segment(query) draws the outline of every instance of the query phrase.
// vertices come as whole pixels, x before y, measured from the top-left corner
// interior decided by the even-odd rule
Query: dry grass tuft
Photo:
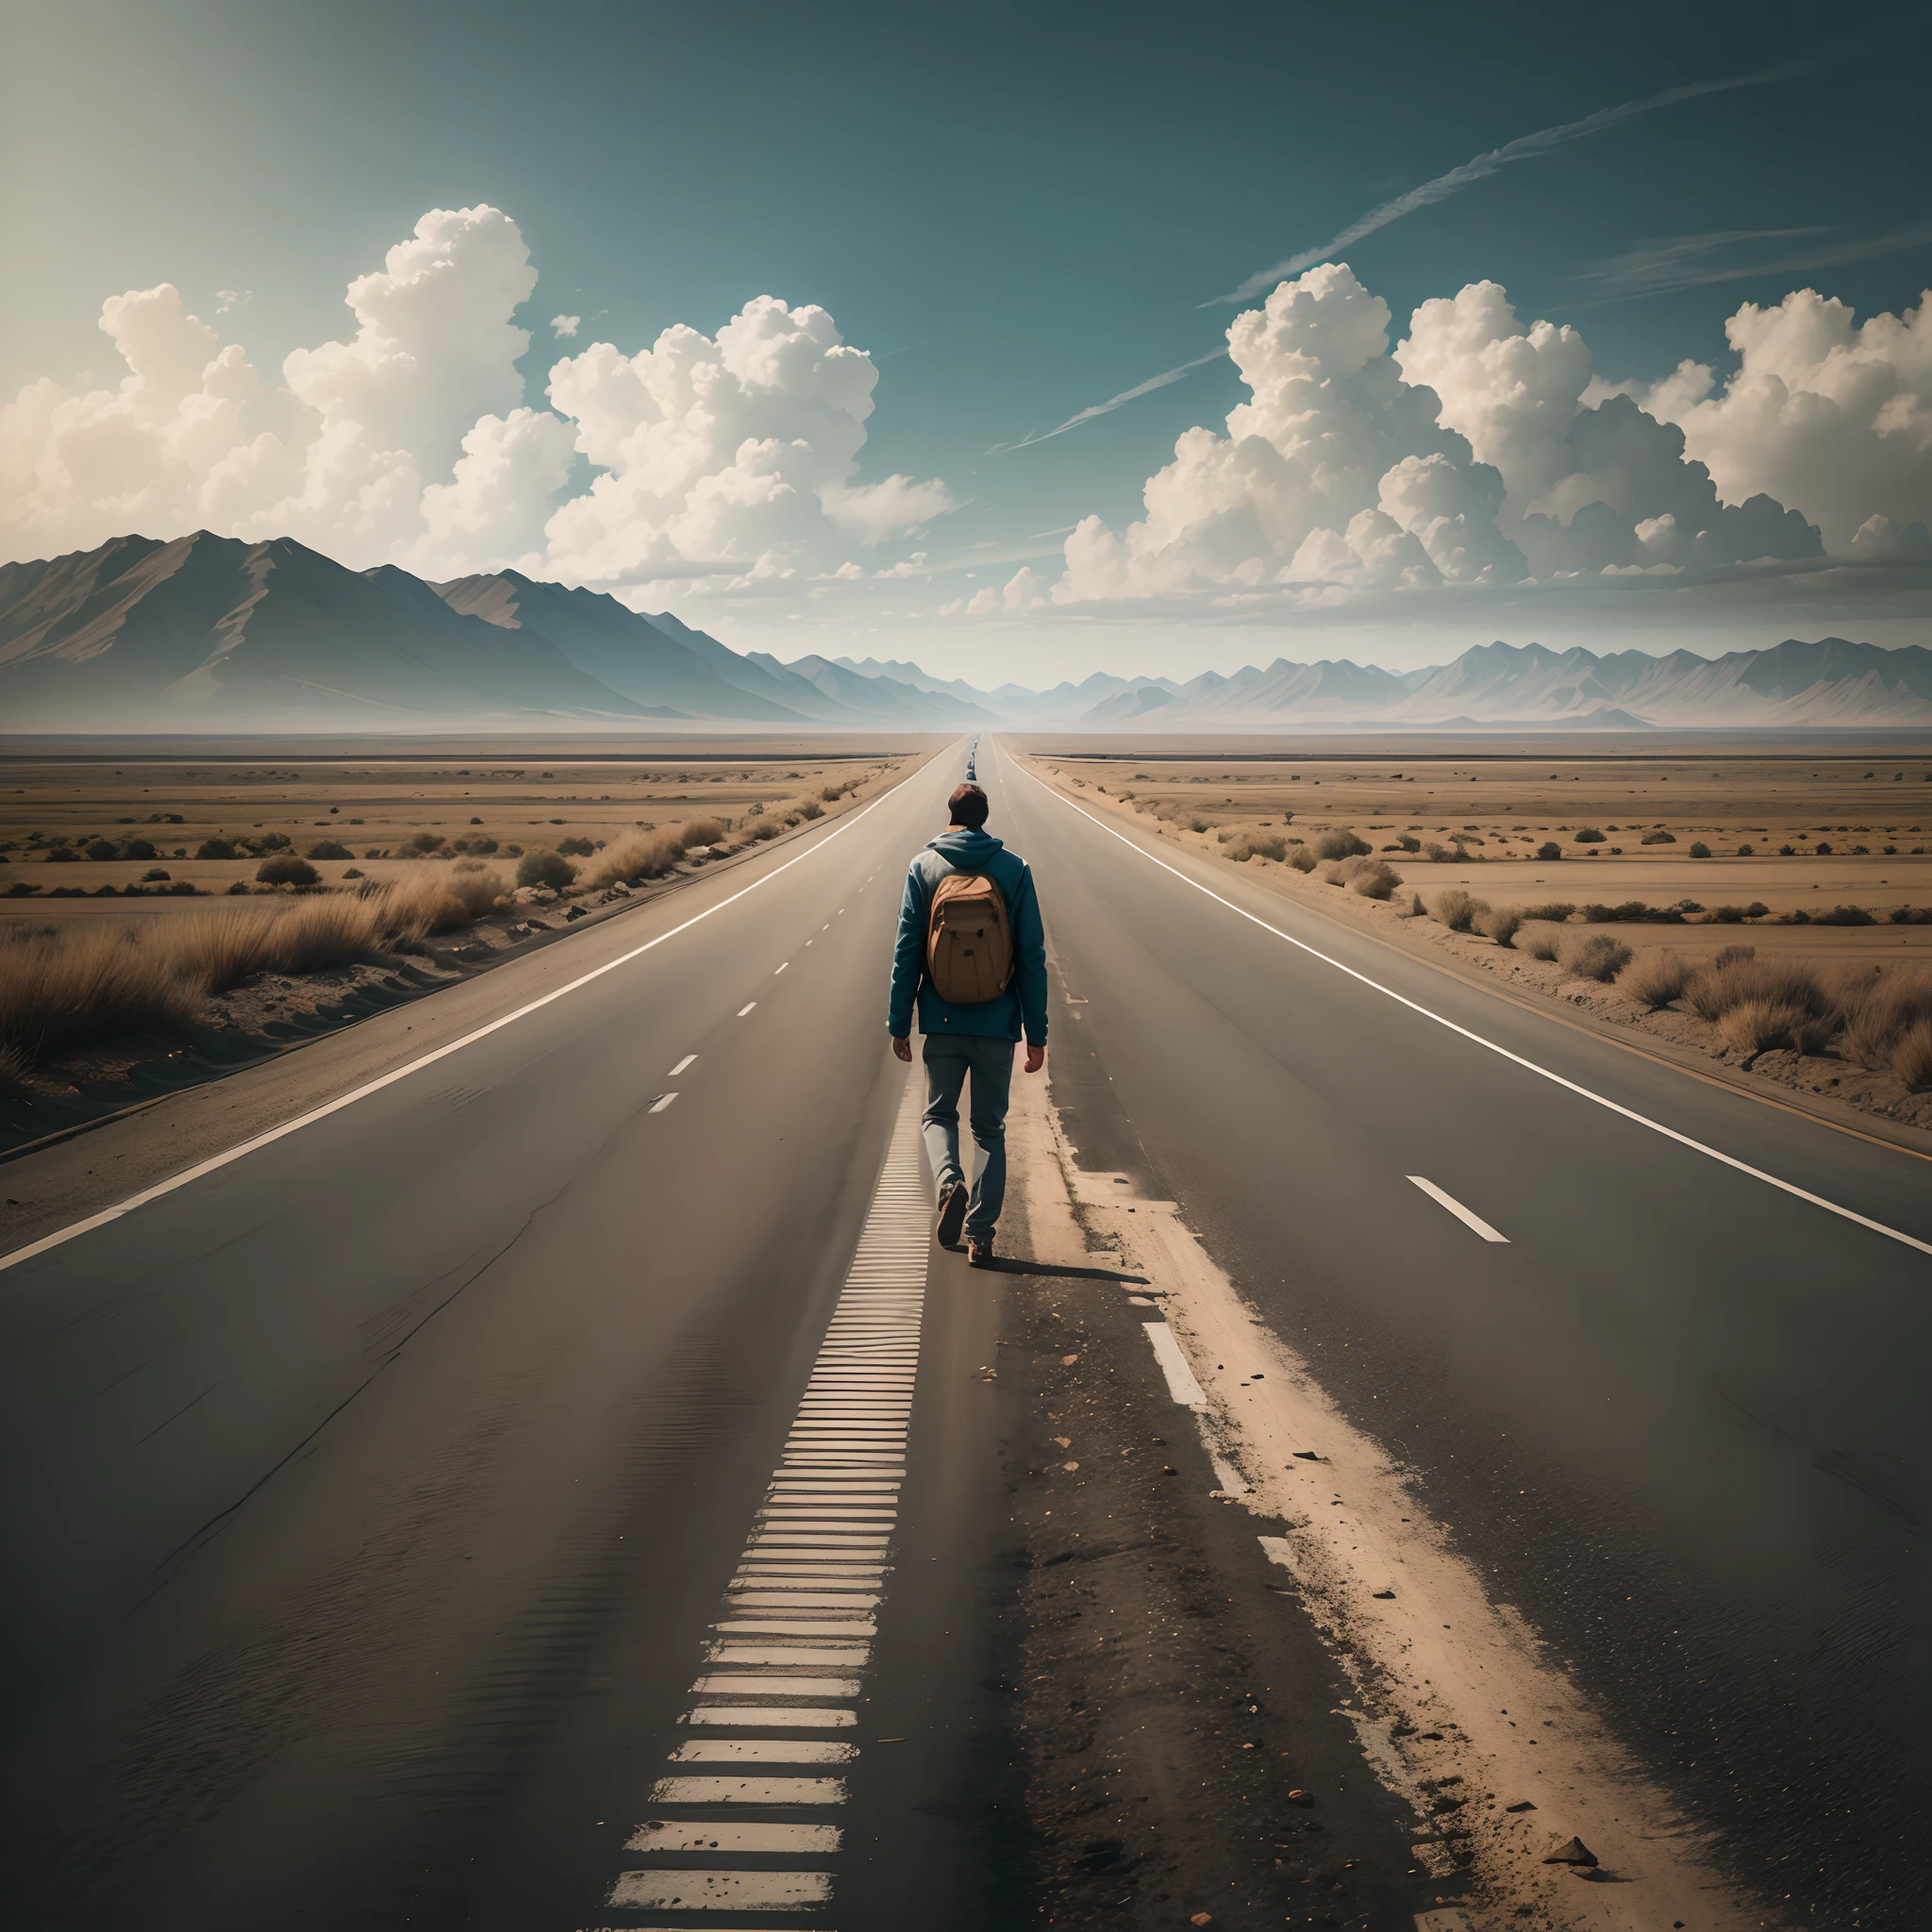
[[[1304,874],[1311,874],[1319,862],[1317,855],[1313,848],[1306,844],[1299,844],[1290,850],[1287,861],[1290,866]]]
[[[1715,1024],[1734,1008],[1751,1002],[1799,1008],[1808,1018],[1821,1019],[1835,1012],[1835,1006],[1815,970],[1799,961],[1757,961],[1748,948],[1726,948],[1710,968],[1692,976],[1684,995],[1693,1012]]]
[[[191,1025],[210,987],[205,973],[192,972],[180,949],[144,944],[139,928],[101,925],[69,937],[40,938],[0,948],[0,1044],[24,1067],[79,1041],[108,1034],[155,1028],[182,1029]]]
[[[1693,968],[1680,954],[1647,948],[1620,974],[1618,987],[1651,1010],[1660,1009],[1682,996],[1692,977]]]
[[[1774,1048],[1795,1044],[1793,1035],[1807,1024],[1808,1015],[1797,1003],[1767,998],[1748,998],[1728,1008],[1717,1024],[1718,1037],[1724,1045],[1752,1057]]]
[[[666,830],[637,832],[612,841],[579,868],[579,882],[591,888],[661,875],[674,868],[684,848],[678,834]],[[758,832],[773,822],[760,819],[756,825]]]
[[[1893,971],[1867,980],[1861,985],[1838,989],[1845,1026],[1843,1047],[1846,1058],[1868,1069],[1897,1068],[1896,1058],[1905,1040],[1923,1024],[1932,1022],[1932,974]]]
[[[1471,916],[1471,929],[1488,938],[1499,946],[1509,949],[1523,923],[1519,914],[1511,909],[1482,907]]]
[[[1920,1019],[1901,1035],[1893,1046],[1890,1063],[1891,1069],[1910,1091],[1921,1091],[1932,1089],[1932,1019]]]
[[[1541,960],[1556,961],[1563,936],[1557,928],[1545,924],[1533,924],[1524,929],[1517,942],[1517,949]]]
[[[1588,935],[1577,933],[1567,935],[1557,950],[1557,958],[1561,966],[1574,976],[1607,983],[1612,981],[1631,961],[1633,955],[1628,946],[1606,934]]]
[[[1477,900],[1461,888],[1452,888],[1437,895],[1432,909],[1435,918],[1451,930],[1468,932],[1478,911],[1486,912],[1490,909],[1485,902]]]

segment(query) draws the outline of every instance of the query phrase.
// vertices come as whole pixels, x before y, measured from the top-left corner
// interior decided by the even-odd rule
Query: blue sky
[[[1415,662],[1488,634],[1605,639],[1663,627],[1702,649],[1832,623],[1888,642],[1924,637],[1927,605],[1907,551],[1863,577],[1789,557],[1794,575],[1710,583],[1680,558],[1672,594],[1556,596],[1521,541],[1517,478],[1503,516],[1528,575],[1491,564],[1485,589],[1436,558],[1405,573],[1353,552],[1305,595],[1311,560],[1293,523],[1242,579],[1192,538],[1130,555],[1105,594],[1054,595],[1068,531],[1091,516],[1124,534],[1184,430],[1224,424],[1248,391],[1224,350],[1235,307],[1213,299],[1479,155],[1668,91],[1770,74],[1528,153],[1353,242],[1339,256],[1402,340],[1417,306],[1486,280],[1503,285],[1522,328],[1543,317],[1581,334],[1596,378],[1631,383],[1655,414],[1697,406],[1650,390],[1687,358],[1712,370],[1704,430],[1726,501],[1757,485],[1821,530],[1828,558],[1874,513],[1904,531],[1925,514],[1932,463],[1879,448],[1865,484],[1851,429],[1835,454],[1759,447],[1713,406],[1739,365],[1725,320],[1811,287],[1866,318],[1911,310],[1932,277],[1924,9],[1861,11],[1856,42],[1811,8],[1387,9],[1063,8],[471,6],[66,2],[16,8],[4,80],[4,251],[14,298],[0,352],[0,395],[46,379],[73,396],[115,388],[126,372],[96,325],[106,297],[166,283],[273,385],[286,355],[354,336],[342,291],[434,209],[498,208],[513,222],[538,280],[513,320],[532,333],[518,401],[541,412],[552,363],[602,340],[631,357],[676,324],[710,336],[758,295],[824,308],[878,372],[849,486],[902,475],[951,507],[894,530],[880,498],[813,539],[789,532],[791,573],[650,576],[570,549],[493,525],[475,541],[554,565],[750,643],[911,652],[943,669],[1165,669],[1338,653]],[[97,525],[44,507],[3,530],[10,555],[75,545]],[[989,456],[1200,356],[1214,361],[1068,434]],[[92,507],[184,517],[183,498],[97,486]],[[956,610],[1025,563],[1038,579],[982,622]],[[1902,348],[1891,421],[1927,387]],[[583,489],[598,466],[579,451],[553,504]],[[423,485],[447,479],[447,453],[416,452]],[[506,419],[510,399],[486,371],[476,400]],[[394,555],[427,563],[420,530],[396,528]],[[713,520],[708,541],[742,565],[752,553]],[[1853,471],[1807,501],[1809,470]]]

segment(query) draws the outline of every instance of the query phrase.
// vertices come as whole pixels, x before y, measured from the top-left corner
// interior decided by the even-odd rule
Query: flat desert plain
[[[1588,755],[1566,752],[1434,752],[1376,758],[1343,755],[1072,754],[1064,745],[1041,760],[1069,785],[1128,806],[1169,836],[1201,847],[1224,847],[1241,833],[1280,835],[1290,849],[1334,829],[1353,831],[1424,895],[1454,884],[1517,910],[1556,901],[1685,909],[1672,941],[1694,948],[1707,920],[1710,949],[1737,939],[1736,929],[1712,918],[1718,908],[1765,908],[1747,918],[1772,946],[1797,943],[1849,957],[1878,944],[1870,926],[1803,927],[1796,941],[1770,922],[1803,911],[1808,919],[1844,904],[1864,908],[1883,924],[1896,907],[1932,907],[1932,745],[1913,756],[1836,751]],[[1932,943],[1932,925],[1890,929],[1882,948]]]
[[[565,744],[546,751],[358,749],[359,756],[292,754],[268,744],[209,750],[146,744],[100,755],[0,754],[0,897],[39,920],[174,910],[194,903],[186,893],[125,895],[129,885],[185,885],[199,893],[225,893],[237,883],[251,885],[267,850],[309,856],[325,885],[395,877],[411,867],[475,857],[510,874],[525,853],[608,844],[631,833],[714,819],[728,824],[813,800],[898,762],[893,746],[832,741],[794,743],[721,740],[608,749]],[[206,846],[229,844],[236,856],[202,855]]]

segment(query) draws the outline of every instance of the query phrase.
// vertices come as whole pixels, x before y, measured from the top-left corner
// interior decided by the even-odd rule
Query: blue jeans
[[[991,1237],[1003,1206],[1006,1184],[1006,1126],[1015,1042],[1000,1038],[962,1035],[924,1035],[922,1041],[928,1100],[922,1118],[924,1142],[940,1186],[964,1178],[959,1147],[959,1097],[971,1072],[970,1129],[979,1156],[964,1228],[968,1240]]]

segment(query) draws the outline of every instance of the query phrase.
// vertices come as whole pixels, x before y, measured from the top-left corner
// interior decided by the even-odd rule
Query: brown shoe
[[[995,1266],[991,1235],[972,1238],[968,1246],[968,1264],[974,1268],[991,1268]]]
[[[958,1246],[969,1204],[970,1191],[962,1180],[957,1179],[946,1184],[940,1193],[936,1238],[941,1245],[950,1249]]]

